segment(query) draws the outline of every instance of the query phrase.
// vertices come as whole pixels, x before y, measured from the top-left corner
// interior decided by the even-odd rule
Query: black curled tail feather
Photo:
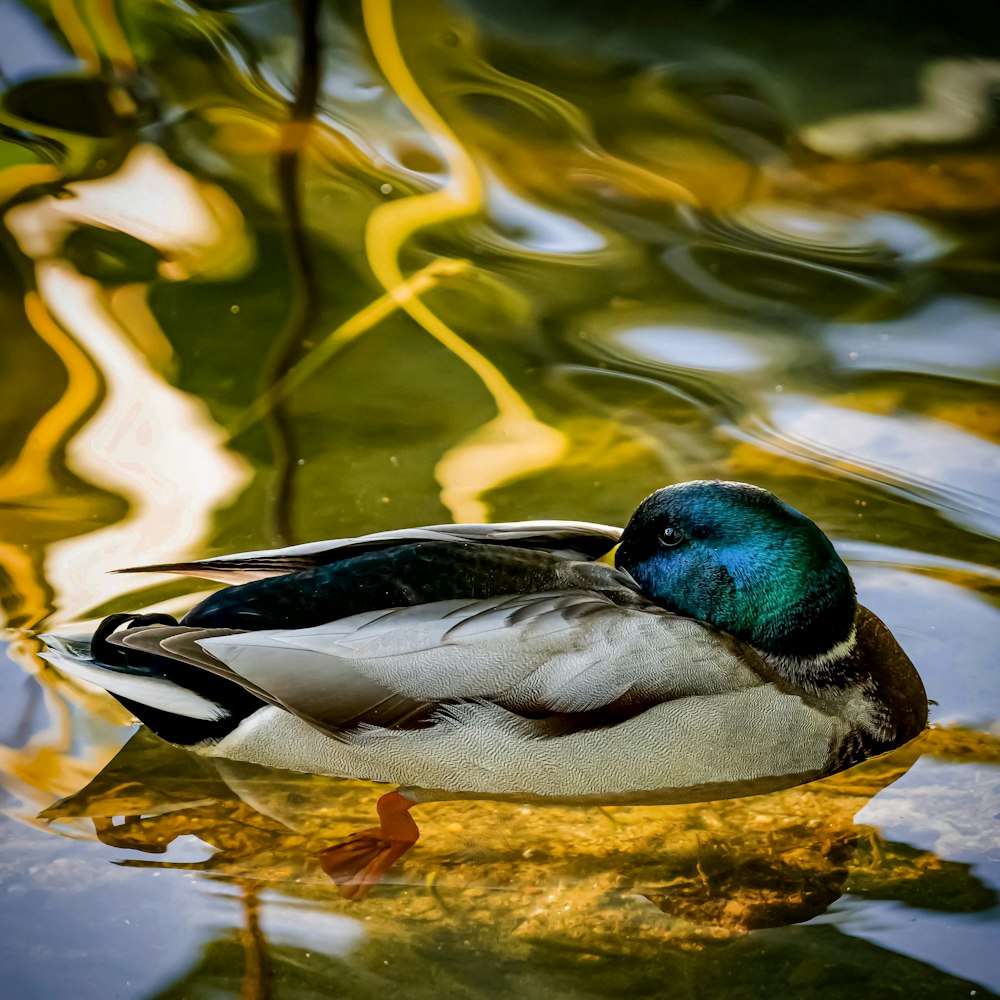
[[[130,628],[157,624],[166,625],[178,625],[177,620],[172,616],[162,613],[141,614],[131,613],[115,613],[104,618],[96,630],[91,641],[91,652],[96,661],[108,666],[127,663],[124,649],[109,642],[109,637],[127,622]]]
[[[162,613],[148,614],[120,613],[105,617],[91,639],[91,656],[94,662],[115,671],[159,678],[186,689],[219,706],[224,713],[217,719],[192,718],[110,692],[126,708],[159,737],[169,742],[186,747],[218,742],[266,703],[236,682],[159,653],[127,647],[109,640],[123,625],[130,629],[162,625],[175,626],[179,623],[171,616]]]

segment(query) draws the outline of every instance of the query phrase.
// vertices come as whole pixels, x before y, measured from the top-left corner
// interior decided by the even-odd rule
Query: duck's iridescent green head
[[[847,568],[824,533],[809,519],[767,491],[747,484],[716,481],[695,481],[660,489],[642,502],[626,526],[616,557],[616,565],[630,574],[650,599],[666,609],[713,624],[774,657],[830,662],[847,653],[853,641],[856,604],[853,584]]]

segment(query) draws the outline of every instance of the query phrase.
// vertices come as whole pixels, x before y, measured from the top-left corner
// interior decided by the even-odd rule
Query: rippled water
[[[994,108],[1000,61],[990,6],[972,2],[953,12],[850,4],[835,15],[792,6],[419,2],[191,4],[16,3],[0,6],[0,186],[5,330],[0,377],[0,598],[8,627],[0,681],[0,921],[5,987],[15,997],[406,996],[817,995],[981,996],[999,988],[1000,675],[997,668],[1000,507],[999,147]],[[341,901],[315,861],[321,848],[370,823],[378,786],[204,762],[129,727],[121,709],[39,661],[33,631],[140,606],[183,608],[199,583],[107,575],[115,567],[440,521],[562,516],[620,523],[651,488],[698,476],[746,479],[772,489],[820,522],[850,562],[862,601],[887,622],[923,674],[935,727],[913,745],[832,779],[768,796],[687,806],[574,808],[459,801],[421,806],[421,843],[364,903]]]

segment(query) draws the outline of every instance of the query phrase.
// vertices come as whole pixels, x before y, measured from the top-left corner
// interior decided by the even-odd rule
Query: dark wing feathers
[[[182,624],[251,630],[307,628],[363,613],[463,599],[467,602],[507,595],[560,590],[569,588],[613,591],[629,599],[639,599],[632,580],[605,564],[567,560],[553,553],[503,545],[435,540],[427,540],[366,552],[349,559],[297,573],[262,579],[223,589],[207,597],[184,617]]]
[[[228,557],[217,563],[211,559],[123,568],[111,571],[120,574],[150,572],[172,573],[193,576],[225,583],[238,582],[301,571],[323,564],[319,558],[304,556],[280,556],[276,555],[244,559]]]
[[[201,560],[132,567],[115,571],[120,573],[159,572],[186,574],[229,583],[246,582],[310,569],[353,558],[371,552],[419,542],[467,542],[549,552],[568,559],[595,560],[609,552],[620,539],[621,528],[595,523],[568,521],[526,521],[489,524],[439,525],[375,533],[354,538],[336,539],[278,549],[234,554]]]

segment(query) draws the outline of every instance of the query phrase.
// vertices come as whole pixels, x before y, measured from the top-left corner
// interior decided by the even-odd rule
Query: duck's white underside
[[[824,767],[832,749],[848,734],[845,721],[825,714],[768,684],[709,698],[687,698],[654,706],[645,713],[609,728],[588,730],[546,740],[527,734],[523,721],[495,705],[471,702],[450,707],[434,727],[407,731],[365,726],[336,740],[280,708],[263,707],[217,745],[205,749],[206,754],[275,767],[455,792],[566,797],[608,795],[707,785],[721,785],[816,772]]]

